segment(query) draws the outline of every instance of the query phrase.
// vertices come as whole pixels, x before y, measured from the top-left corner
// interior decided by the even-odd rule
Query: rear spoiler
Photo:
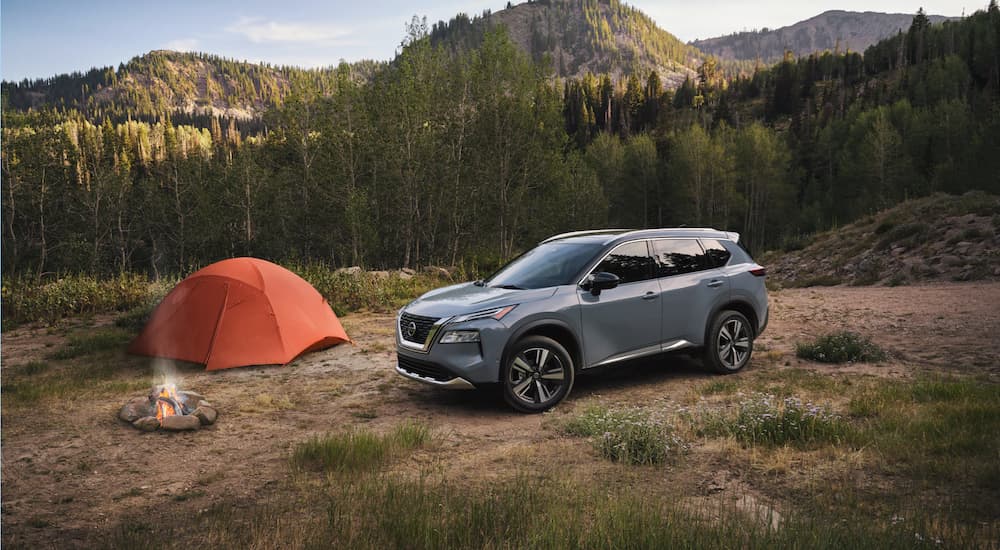
[[[740,234],[736,232],[732,232],[726,231],[728,232],[724,232],[729,239],[736,243],[739,243]]]

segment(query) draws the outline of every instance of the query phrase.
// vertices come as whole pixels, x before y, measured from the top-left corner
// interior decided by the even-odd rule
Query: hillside
[[[804,56],[814,52],[831,51],[845,51],[862,52],[870,46],[901,31],[907,31],[913,19],[913,14],[892,14],[873,12],[856,12],[832,10],[786,27],[755,31],[734,33],[730,35],[693,41],[689,44],[706,54],[710,54],[724,60],[745,61],[760,60],[764,65],[780,61],[787,49],[797,56]],[[950,18],[942,16],[932,15],[928,17],[932,23],[940,23]]]
[[[292,80],[304,78],[323,80],[332,78],[333,68],[307,69],[233,60],[213,55],[157,50],[134,58],[115,69],[111,67],[95,68],[85,73],[64,74],[41,80],[3,83],[4,107],[22,111],[43,106],[51,106],[77,110],[91,120],[100,121],[106,116],[116,120],[128,118],[150,118],[166,113],[194,116],[210,116],[244,120],[256,118],[269,106],[279,104],[288,92]],[[359,78],[363,78],[374,69],[375,63],[363,62],[351,66]]]
[[[767,252],[760,259],[767,266],[769,279],[784,286],[825,286],[841,284],[859,285],[878,284],[894,286],[922,281],[963,281],[989,279],[1000,279],[1000,197],[980,192],[970,192],[960,196],[936,195],[902,203],[892,208],[840,228],[816,235],[801,249],[788,252]]]
[[[644,13],[616,0],[589,0],[582,2],[563,0],[547,0],[519,4],[494,13],[488,12],[473,19],[461,14],[449,21],[435,24],[431,32],[431,40],[453,50],[476,48],[487,26],[505,25],[513,41],[536,61],[548,59],[558,77],[580,77],[589,72],[596,74],[608,73],[615,77],[630,73],[647,74],[652,70],[657,70],[666,88],[676,88],[701,62],[701,53],[658,26]]]

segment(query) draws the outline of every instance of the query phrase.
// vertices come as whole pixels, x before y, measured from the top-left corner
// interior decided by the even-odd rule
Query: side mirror
[[[593,296],[599,296],[602,290],[612,289],[618,286],[620,282],[619,276],[606,272],[597,272],[589,275],[580,286],[584,290],[589,290]]]

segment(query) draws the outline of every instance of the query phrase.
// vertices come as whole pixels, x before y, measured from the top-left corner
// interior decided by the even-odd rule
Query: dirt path
[[[288,476],[288,457],[295,444],[311,436],[363,425],[380,432],[408,419],[424,421],[435,433],[435,448],[413,457],[402,469],[444,469],[455,479],[480,479],[505,475],[525,464],[543,463],[551,467],[572,469],[582,476],[651,475],[649,469],[629,473],[597,458],[585,441],[566,437],[548,427],[554,419],[595,403],[644,404],[656,400],[678,403],[693,400],[692,387],[717,379],[703,371],[698,362],[679,356],[629,364],[595,375],[581,377],[569,402],[550,415],[515,415],[494,396],[484,392],[448,392],[406,381],[395,374],[391,315],[357,314],[342,319],[358,346],[344,345],[310,355],[286,367],[247,368],[208,373],[195,366],[177,366],[180,387],[204,393],[222,413],[216,425],[191,434],[141,433],[116,420],[117,408],[137,390],[96,393],[84,390],[75,398],[2,408],[3,545],[90,546],[96,536],[129,515],[152,514],[159,506],[181,507],[194,515],[215,503],[257,499]],[[1000,283],[884,288],[825,288],[786,290],[772,294],[772,321],[747,374],[785,368],[823,368],[794,359],[794,343],[834,329],[848,328],[867,334],[897,355],[889,364],[836,367],[841,374],[856,369],[888,376],[906,376],[918,370],[981,371],[1000,377],[1000,362],[993,348],[993,335],[1000,333]],[[3,384],[22,379],[21,366],[64,344],[65,336],[25,327],[3,334]],[[693,471],[655,471],[649,483],[687,487],[694,493],[717,490],[718,476],[706,468]],[[137,366],[118,375],[124,381],[153,380],[153,366],[115,354],[112,359]]]

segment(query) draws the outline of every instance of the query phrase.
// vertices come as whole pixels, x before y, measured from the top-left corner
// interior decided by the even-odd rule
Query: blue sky
[[[336,64],[340,60],[391,59],[403,36],[405,25],[413,15],[427,16],[429,22],[448,19],[460,12],[477,15],[485,9],[502,10],[506,0],[449,0],[430,2],[387,0],[351,1],[175,0],[155,2],[108,0],[2,0],[0,7],[0,75],[6,81],[51,76],[55,74],[117,64],[154,49],[202,51],[233,58],[310,67]],[[830,9],[911,13],[922,5],[928,13],[955,16],[985,7],[987,0],[970,4],[965,0],[781,0],[635,0],[628,3],[646,12],[662,27],[685,41],[756,28],[788,25]]]

